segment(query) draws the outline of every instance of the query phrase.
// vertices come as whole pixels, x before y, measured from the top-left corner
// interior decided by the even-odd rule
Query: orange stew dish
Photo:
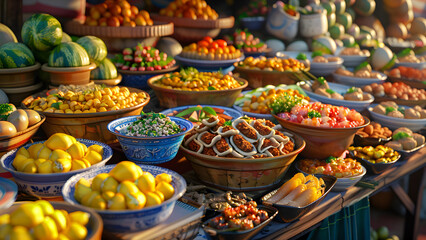
[[[304,159],[299,162],[299,169],[304,172],[310,174],[322,174],[334,176],[338,178],[355,176],[361,174],[363,171],[361,164],[355,160],[351,158],[337,158],[331,157],[326,160],[320,160]]]

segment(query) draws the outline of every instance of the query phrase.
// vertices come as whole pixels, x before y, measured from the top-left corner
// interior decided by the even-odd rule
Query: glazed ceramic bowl
[[[162,75],[153,77],[148,80],[148,84],[154,91],[156,95],[160,102],[160,105],[166,108],[171,108],[181,106],[197,104],[213,105],[217,105],[222,106],[231,107],[238,96],[241,92],[248,84],[246,80],[241,78],[234,78],[238,81],[242,83],[240,87],[232,89],[226,90],[197,91],[187,91],[164,88],[159,86],[153,83],[162,77]]]
[[[150,99],[149,94],[145,92],[147,99],[143,102],[132,107],[112,111],[92,113],[71,114],[38,112],[46,116],[46,120],[42,126],[43,131],[48,137],[56,133],[60,132],[68,134],[78,138],[88,139],[103,142],[108,144],[117,142],[116,137],[107,130],[107,125],[112,121],[119,118],[128,116],[139,115],[145,105],[147,105]],[[32,101],[38,97],[45,97],[47,92],[40,92],[40,93],[30,96],[23,100],[21,104],[22,109],[30,105]],[[141,90],[129,87],[130,92],[144,92]]]
[[[79,211],[85,212],[90,214],[89,220],[86,226],[87,230],[87,235],[85,239],[90,240],[102,240],[103,222],[101,218],[94,210],[84,207],[78,206],[74,206],[65,202],[53,201],[50,202],[54,209],[63,210],[67,211],[69,213]],[[29,203],[24,201],[25,202],[17,202],[13,204],[9,209],[0,210],[0,215],[13,213],[12,212],[15,210],[22,204]]]
[[[117,70],[123,77],[121,84],[121,85],[140,89],[149,89],[147,82],[147,80],[155,76],[160,75],[167,73],[172,72],[179,68],[180,67],[176,65],[166,69],[164,69],[156,71],[137,71],[121,70],[119,69]]]
[[[88,146],[95,144],[102,146],[104,151],[101,162],[95,164],[88,168],[71,171],[70,172],[45,174],[20,172],[15,169],[12,164],[18,149],[13,150],[1,157],[1,165],[3,168],[11,173],[20,190],[25,193],[39,197],[48,198],[61,196],[61,191],[63,186],[68,179],[76,174],[96,169],[105,165],[107,161],[111,158],[113,153],[111,147],[103,143],[84,139],[78,139],[76,140]],[[32,145],[39,143],[43,143],[44,141],[36,142],[22,146],[28,149]]]
[[[324,194],[315,201],[305,206],[301,207],[295,207],[286,205],[278,204],[272,204],[272,206],[278,209],[278,214],[279,218],[278,219],[284,222],[291,222],[300,218],[316,207],[326,196],[331,190],[334,186],[338,180],[333,176],[323,175],[319,176],[316,177],[320,177],[324,180],[325,186]],[[277,191],[279,189],[275,189],[277,190],[272,191],[261,198],[262,203],[266,205],[268,199],[272,197]]]
[[[184,178],[175,172],[161,167],[141,164],[139,165],[144,172],[149,172],[154,176],[163,173],[171,175],[172,179],[171,183],[175,190],[173,196],[169,199],[158,205],[147,207],[137,210],[124,210],[120,211],[106,210],[94,210],[102,217],[105,228],[110,232],[132,232],[141,231],[159,224],[165,221],[172,213],[176,202],[186,192],[186,182]],[[81,206],[74,197],[75,185],[81,178],[91,181],[95,176],[101,173],[108,173],[117,165],[109,165],[103,167],[75,175],[68,180],[63,187],[62,194],[65,201],[75,206],[81,207]]]
[[[358,87],[362,87],[366,85],[369,85],[373,83],[381,84],[382,83],[387,79],[386,75],[380,72],[377,73],[379,73],[381,77],[379,78],[362,78],[351,76],[346,76],[339,74],[333,73],[333,79],[337,82],[345,85]],[[377,71],[372,71],[375,72]]]
[[[283,8],[280,4],[274,3],[268,14],[266,25],[266,30],[271,34],[279,39],[291,41],[295,38],[298,32],[300,15],[297,11],[296,16],[292,16],[285,12]]]
[[[392,130],[395,130],[401,127],[406,127],[410,129],[414,132],[416,132],[426,127],[426,119],[405,119],[392,117],[374,112],[373,113],[373,108],[379,104],[372,104],[368,109],[369,112],[371,116],[374,121],[379,123],[383,126],[385,126]],[[399,105],[399,107],[408,108],[410,107],[406,106]]]
[[[331,156],[339,157],[352,143],[354,137],[357,130],[366,126],[370,123],[368,118],[364,117],[365,123],[357,127],[349,128],[337,128],[317,127],[305,125],[298,123],[288,121],[274,114],[273,115],[275,118],[281,125],[284,129],[288,129],[293,132],[301,136],[306,142],[306,146],[305,150],[301,152],[301,156],[308,157],[314,157],[318,159],[323,159],[327,158]]]
[[[344,60],[343,64],[344,66],[350,68],[354,68],[358,66],[363,62],[367,61],[369,56],[353,55],[337,55]]]
[[[0,212],[2,208],[3,209],[8,209],[15,201],[17,196],[18,190],[16,183],[11,180],[4,178],[0,177]]]
[[[168,117],[174,122],[183,130],[182,132],[168,136],[158,137],[150,137],[128,136],[122,133],[123,129],[125,129],[134,122],[139,119],[139,116],[129,116],[112,121],[107,127],[110,132],[116,136],[125,154],[128,159],[137,163],[154,164],[164,163],[173,159],[176,155],[186,133],[193,129],[193,124],[188,120],[176,117]]]
[[[40,69],[41,64],[37,62],[37,63],[31,66],[18,68],[4,68],[0,69],[0,79],[3,81],[0,81],[0,87],[1,89],[6,88],[14,88],[23,87],[36,84],[35,83],[37,72],[37,70]]]
[[[181,146],[182,153],[191,164],[198,178],[204,183],[219,189],[235,191],[256,191],[270,188],[279,183],[291,164],[297,156],[305,147],[305,142],[299,135],[294,135],[295,145],[295,150],[289,154],[272,157],[249,159],[219,157],[206,155],[194,152]]]
[[[327,32],[328,30],[328,26],[327,15],[324,13],[317,13],[315,14],[301,15],[300,17],[299,30],[300,35],[304,37],[313,37],[321,35]]]
[[[38,130],[43,123],[46,119],[46,118],[43,114],[39,114],[41,118],[39,122],[22,131],[15,134],[14,136],[10,137],[0,137],[0,152],[7,152],[14,149],[18,148],[27,143]]]
[[[212,218],[203,223],[203,229],[208,236],[212,239],[219,240],[247,240],[252,238],[271,222],[278,213],[278,211],[276,208],[269,206],[263,206],[261,205],[257,207],[260,210],[265,210],[268,214],[269,218],[260,224],[251,229],[245,230],[234,231],[224,230],[219,230],[212,228],[208,226],[209,222],[214,219]]]
[[[49,73],[50,77],[50,83],[54,85],[61,85],[61,84],[65,85],[70,84],[79,85],[86,84],[90,82],[90,72],[96,68],[96,64],[92,63],[86,66],[76,67],[50,67],[47,63],[42,65],[41,69],[44,71]]]

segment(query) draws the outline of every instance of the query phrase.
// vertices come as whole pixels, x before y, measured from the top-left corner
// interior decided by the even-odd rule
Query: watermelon
[[[48,14],[42,14],[39,13],[32,15],[29,19],[25,21],[22,27],[21,35],[23,42],[33,50],[44,51],[51,50],[56,46],[61,43],[62,37],[62,30],[60,22],[52,16]]]
[[[60,44],[54,48],[49,57],[48,62],[49,67],[79,67],[91,64],[88,54],[84,48],[78,44],[74,42],[66,42]]]
[[[98,63],[105,59],[107,55],[107,48],[104,42],[100,38],[93,36],[84,36],[77,40],[76,42],[82,46],[86,50],[89,55],[90,61],[95,62],[98,66]]]
[[[0,23],[0,46],[8,42],[18,42],[16,37],[12,30],[7,26],[5,25]]]
[[[105,58],[105,59],[101,61],[96,69],[92,70],[90,75],[90,79],[97,80],[103,80],[117,78],[117,70],[115,66],[112,62],[112,61],[107,58]]]
[[[68,33],[62,32],[62,38],[61,42],[72,42],[72,38],[67,34]]]
[[[25,45],[21,43],[9,42],[0,46],[0,59],[2,62],[4,68],[14,68],[25,67],[30,66],[35,64],[35,59],[33,54],[29,48]]]

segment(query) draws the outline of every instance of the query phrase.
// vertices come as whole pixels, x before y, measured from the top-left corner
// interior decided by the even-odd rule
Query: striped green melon
[[[22,26],[21,35],[23,42],[33,50],[44,51],[51,50],[61,42],[62,38],[62,30],[60,22],[52,16],[48,14],[42,14],[38,13],[31,16]]]
[[[107,48],[104,42],[100,38],[93,36],[84,36],[77,40],[76,42],[82,46],[84,48],[85,48],[89,55],[90,60],[98,65],[98,63],[105,59],[107,55]]]
[[[96,69],[92,70],[90,75],[90,79],[97,80],[103,80],[117,78],[117,70],[115,66],[112,62],[112,61],[107,58],[105,58],[105,59],[101,61]]]
[[[16,37],[12,30],[7,26],[1,23],[0,24],[0,46],[8,42],[18,42]]]
[[[62,38],[61,42],[72,42],[72,38],[67,34],[68,33],[62,32]]]
[[[0,59],[2,62],[4,68],[14,68],[25,67],[30,66],[35,64],[35,59],[33,54],[29,48],[25,45],[21,43],[9,42],[0,46]]]
[[[74,42],[66,42],[60,44],[54,48],[49,57],[48,62],[49,67],[79,67],[91,64],[90,63],[90,59],[86,51],[83,47],[78,44]]]

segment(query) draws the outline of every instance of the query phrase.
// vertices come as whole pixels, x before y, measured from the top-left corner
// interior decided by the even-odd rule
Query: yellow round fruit
[[[8,224],[3,224],[5,225],[0,225],[0,239],[6,239],[6,237],[11,235],[11,232],[13,228],[12,225]]]
[[[91,186],[91,188],[95,191],[101,192],[102,190],[102,185],[105,179],[107,179],[110,175],[107,173],[101,173],[97,175],[93,178]]]
[[[30,154],[26,148],[22,147],[17,151],[16,156],[21,155],[25,156],[26,158],[30,158]]]
[[[32,158],[36,159],[40,150],[41,149],[42,149],[44,145],[42,144],[44,143],[36,143],[38,144],[34,144],[30,146],[27,150],[29,153],[31,158]]]
[[[55,160],[53,163],[53,169],[52,167],[53,172],[58,173],[65,172],[69,172],[71,169],[71,160],[69,159],[63,159],[62,158]]]
[[[68,135],[64,133],[55,133],[46,140],[45,145],[51,149],[51,150],[60,149],[66,151],[70,146],[76,142],[76,139],[72,136]]]
[[[63,150],[59,149],[54,149],[56,150],[53,150],[51,155],[49,159],[53,161],[56,161],[58,159],[65,159],[72,160],[72,158],[70,154]]]
[[[136,181],[138,187],[142,192],[146,194],[148,192],[154,192],[156,184],[155,185],[155,180],[154,176],[150,173],[148,172],[144,172]]]
[[[54,240],[58,238],[58,229],[55,222],[51,217],[47,216],[42,223],[41,223],[34,227],[34,234],[37,240],[38,239]]]
[[[171,175],[170,175],[166,173],[160,173],[162,174],[158,174],[155,178],[156,183],[158,184],[158,183],[163,181],[169,183],[173,182],[172,181],[172,179]]]
[[[153,192],[158,195],[161,200],[161,202],[164,202],[165,199],[164,194],[158,191]]]
[[[49,216],[53,214],[54,213],[54,209],[50,202],[49,202],[45,200],[38,200],[34,202],[35,204],[39,205],[42,209],[45,216]]]
[[[54,220],[58,230],[60,232],[64,231],[67,228],[68,222],[67,214],[66,216],[63,211],[56,209],[55,209],[53,214],[51,216],[52,219]]]
[[[127,181],[123,181],[118,185],[117,190],[117,192],[122,193],[124,195],[126,195],[130,193],[135,193],[140,192],[138,188],[134,182],[129,181],[125,180]]]
[[[53,172],[53,162],[49,160],[47,160],[45,161],[40,163],[38,167],[38,172],[44,174],[54,173]]]
[[[146,193],[145,194],[146,199],[146,203],[145,207],[147,207],[161,204],[162,203],[161,199],[158,195],[153,192],[148,192]]]
[[[104,151],[102,146],[96,144],[89,146],[87,149],[87,151],[94,151],[98,153],[102,156]]]
[[[84,159],[85,159],[90,162],[91,165],[93,165],[102,161],[102,155],[97,152],[90,150],[89,150],[84,157]]]
[[[37,171],[37,167],[33,159],[27,159],[31,161],[27,161],[25,165],[23,167],[22,172],[29,173],[36,173]]]
[[[113,193],[117,192],[117,188],[119,184],[112,176],[108,176],[103,182],[101,186],[102,193],[103,192],[108,192],[106,191],[115,192]]]
[[[37,156],[37,160],[39,158],[46,159],[50,159],[52,152],[47,146],[43,145],[43,146],[39,151]]]
[[[89,182],[86,179],[82,178],[76,183],[75,188],[74,196],[77,201],[81,203],[84,196],[89,195],[92,191],[92,189]]]
[[[4,215],[0,215],[0,226],[5,224],[9,224],[10,222],[10,214],[2,214]]]
[[[85,162],[81,160],[76,159],[71,161],[71,169],[69,170],[73,171],[76,170],[83,169],[87,168],[87,166]]]
[[[86,238],[88,232],[87,231],[86,227],[85,227],[80,224],[76,222],[72,222],[69,227],[65,234],[69,239],[82,240]]]
[[[108,202],[108,209],[111,210],[125,210],[126,208],[126,199],[124,195],[120,193],[118,193],[109,201]]]
[[[27,228],[23,226],[16,226],[11,229],[9,238],[6,239],[13,240],[33,240],[33,238]]]
[[[121,182],[127,180],[134,182],[137,179],[142,175],[142,171],[140,167],[134,163],[129,161],[123,161],[119,163],[110,171],[110,175],[114,177],[117,181]]]
[[[166,182],[161,182],[157,184],[156,189],[156,190],[160,192],[164,195],[164,199],[166,200],[171,198],[172,197],[174,193],[174,189],[172,185]]]
[[[97,197],[101,197],[100,192],[96,191],[91,191],[90,193],[84,196],[83,197],[81,201],[81,204],[85,206],[91,206],[91,204],[95,201],[93,200]]]
[[[38,204],[32,203],[25,203],[21,205],[18,208],[10,214],[10,224],[13,226],[20,226],[29,227],[27,228],[33,227],[39,224],[43,221],[45,217],[44,216],[43,210]]]
[[[90,218],[90,214],[86,212],[80,211],[74,211],[76,212],[69,213],[69,218],[71,222],[76,222],[83,226],[84,226],[89,222]]]
[[[77,142],[73,144],[67,149],[67,151],[73,159],[82,159],[84,157],[85,153],[85,145],[79,142]]]
[[[104,191],[106,192],[102,192],[102,195],[101,193],[103,199],[108,202],[109,201],[116,195],[116,193],[111,191]]]
[[[142,192],[138,191],[137,193],[129,193],[126,195],[125,196],[126,200],[126,204],[128,208],[129,209],[133,209],[133,210],[137,209],[141,209],[145,206],[146,202],[146,198],[144,194]]]
[[[27,160],[32,158],[29,158],[23,155],[16,155],[12,163],[13,166],[16,170],[21,171],[22,171],[24,165],[26,161],[29,161]]]

